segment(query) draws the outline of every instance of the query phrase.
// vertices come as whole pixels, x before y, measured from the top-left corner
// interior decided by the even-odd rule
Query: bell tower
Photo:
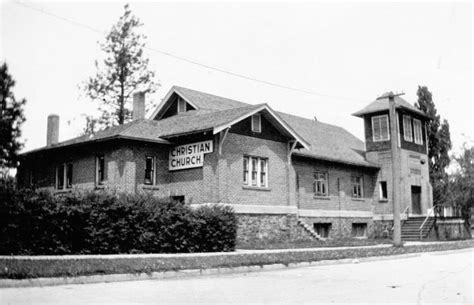
[[[364,122],[366,153],[367,160],[379,165],[380,169],[376,183],[376,190],[374,194],[374,213],[380,215],[394,215],[395,211],[392,199],[398,200],[401,216],[408,214],[413,215],[426,215],[428,210],[432,207],[432,189],[429,178],[428,158],[427,154],[428,150],[426,124],[430,119],[425,113],[413,106],[397,94],[389,92],[384,94],[368,105],[352,115],[362,118]],[[392,102],[394,115],[390,116],[390,108]]]

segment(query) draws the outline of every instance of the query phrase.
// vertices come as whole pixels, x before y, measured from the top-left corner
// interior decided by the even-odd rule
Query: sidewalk
[[[238,250],[234,252],[219,253],[155,254],[81,255],[47,256],[0,256],[0,278],[0,287],[24,287],[125,281],[176,278],[194,276],[252,272],[288,268],[321,265],[351,263],[417,256],[422,252],[454,250],[474,247],[474,240],[465,241],[435,242],[406,242],[404,247],[396,248],[388,244],[367,246],[260,250]]]

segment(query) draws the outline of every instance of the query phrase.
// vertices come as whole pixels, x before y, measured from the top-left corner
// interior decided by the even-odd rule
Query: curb
[[[353,264],[377,261],[403,259],[423,256],[424,255],[438,255],[471,251],[474,248],[464,248],[462,249],[411,253],[392,255],[364,257],[358,258],[349,258],[334,260],[326,260],[307,262],[291,263],[287,265],[283,264],[254,265],[252,266],[228,267],[201,269],[191,269],[183,270],[145,273],[131,274],[132,273],[118,274],[92,275],[86,276],[41,278],[23,279],[0,279],[0,288],[12,288],[41,287],[67,285],[106,283],[132,281],[155,280],[161,280],[187,278],[202,276],[210,276],[249,273],[254,272],[270,271],[288,269],[346,264]]]

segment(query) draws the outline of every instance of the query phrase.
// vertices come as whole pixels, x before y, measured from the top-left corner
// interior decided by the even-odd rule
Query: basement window
[[[352,237],[366,237],[367,235],[367,223],[353,223],[352,226]]]
[[[314,230],[320,237],[327,238],[331,229],[331,223],[313,223],[313,226]]]
[[[385,181],[380,181],[379,185],[380,199],[381,200],[387,200],[388,198],[387,186],[387,182]]]
[[[170,196],[171,200],[175,203],[177,203],[184,204],[185,202],[185,196],[181,195],[176,195],[174,196]]]
[[[252,115],[251,120],[251,128],[252,132],[255,132],[260,133],[261,131],[261,115],[259,114],[254,114],[256,115]]]

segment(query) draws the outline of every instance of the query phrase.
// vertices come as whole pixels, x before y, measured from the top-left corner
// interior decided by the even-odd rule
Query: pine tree
[[[419,86],[417,91],[418,101],[415,106],[432,118],[427,124],[428,151],[429,167],[430,181],[433,187],[433,200],[434,204],[442,204],[446,202],[446,190],[448,177],[445,169],[450,165],[450,159],[448,154],[452,146],[450,136],[449,123],[444,119],[442,123],[440,116],[433,101],[432,94],[426,86]]]
[[[97,71],[95,75],[89,78],[82,89],[91,100],[98,103],[101,114],[99,118],[88,116],[84,133],[94,132],[98,128],[109,127],[115,125],[121,125],[131,120],[132,116],[131,101],[133,93],[137,91],[148,93],[154,93],[159,85],[155,80],[155,73],[148,68],[149,59],[144,56],[145,36],[136,31],[143,25],[137,17],[133,15],[127,3],[124,7],[124,13],[110,31],[101,45],[101,49],[105,52],[106,57],[101,65],[96,61],[95,63]],[[150,107],[154,105],[146,105]]]
[[[26,99],[17,100],[12,91],[15,85],[15,81],[9,73],[7,63],[0,64],[0,171],[5,172],[10,168],[14,168],[18,166],[18,154],[24,144],[20,141],[21,131],[21,126],[25,119],[23,111],[24,106],[26,103]]]

